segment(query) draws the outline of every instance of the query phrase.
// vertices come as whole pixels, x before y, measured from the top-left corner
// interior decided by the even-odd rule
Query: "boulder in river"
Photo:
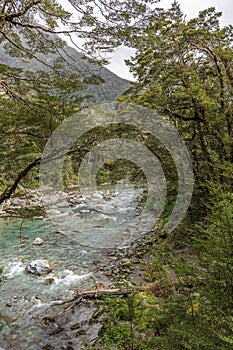
[[[36,275],[41,275],[49,273],[53,270],[52,269],[47,260],[35,260],[28,263],[25,269],[25,271]]]
[[[38,237],[34,240],[33,244],[35,245],[39,245],[39,246],[44,244],[44,240],[42,238]]]

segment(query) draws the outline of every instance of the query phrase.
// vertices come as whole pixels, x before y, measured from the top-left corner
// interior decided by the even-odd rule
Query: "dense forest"
[[[124,125],[119,123],[108,128],[97,126],[80,138],[72,147],[67,157],[64,170],[64,188],[69,191],[77,180],[78,174],[77,166],[91,148],[108,139],[126,138],[140,142],[150,150],[161,162],[167,182],[167,197],[164,212],[154,228],[149,231],[145,245],[128,254],[118,269],[124,276],[123,286],[119,274],[116,279],[117,295],[96,297],[97,308],[96,318],[103,316],[103,326],[94,344],[86,343],[85,349],[188,349],[233,349],[233,108],[233,25],[222,27],[219,22],[222,14],[211,8],[201,11],[197,17],[188,20],[176,0],[168,11],[162,8],[163,2],[137,0],[91,1],[67,1],[74,11],[74,17],[63,8],[62,2],[52,0],[4,1],[0,3],[0,133],[1,139],[0,158],[0,205],[4,206],[13,197],[20,197],[25,191],[39,189],[39,166],[44,148],[56,128],[76,113],[102,103],[115,101],[119,103],[143,107],[158,114],[178,132],[188,149],[192,164],[195,181],[191,203],[182,223],[172,232],[166,232],[167,223],[176,199],[179,180],[174,161],[164,145],[148,133],[143,133],[135,127]],[[98,175],[98,183],[114,184],[126,178],[139,187],[145,183],[145,177],[141,169],[123,158],[104,164]],[[123,45],[135,49],[135,56],[126,61],[135,78],[133,83],[119,78],[102,66],[107,62],[101,57]],[[135,264],[142,270],[143,277],[138,285],[130,284],[130,274]],[[69,47],[59,34],[71,39],[77,50]],[[2,327],[4,310],[0,310],[0,333]],[[80,37],[85,43],[81,48],[75,42]],[[1,286],[4,282],[4,274],[0,279]],[[56,349],[51,345],[47,344],[47,349]],[[77,349],[69,345],[65,349]]]

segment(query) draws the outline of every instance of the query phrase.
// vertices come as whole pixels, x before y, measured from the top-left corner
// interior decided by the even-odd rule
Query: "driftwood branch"
[[[74,302],[78,303],[82,301],[84,299],[95,299],[100,296],[107,295],[119,295],[124,296],[128,295],[134,290],[133,288],[129,289],[122,289],[117,288],[113,289],[98,289],[87,291],[82,291],[84,292],[77,291],[76,295],[73,298],[66,300],[53,301],[50,305],[52,306],[55,305],[62,305]]]
[[[124,296],[129,294],[132,292],[132,288],[130,289],[121,289],[115,288],[117,289],[100,289],[88,291],[80,292],[78,291],[76,296],[75,299],[80,298],[90,299],[94,299],[101,295],[120,295]]]
[[[50,305],[50,306],[59,305],[63,305],[68,304],[70,305],[66,308],[57,313],[53,313],[52,315],[43,317],[43,321],[46,322],[54,322],[55,318],[70,310],[83,301],[88,300],[86,299],[92,300],[96,300],[98,297],[103,296],[121,296],[125,297],[132,293],[134,290],[133,288],[129,289],[120,289],[117,288],[113,289],[99,289],[81,292],[77,291],[76,295],[73,298],[66,300],[53,301]]]

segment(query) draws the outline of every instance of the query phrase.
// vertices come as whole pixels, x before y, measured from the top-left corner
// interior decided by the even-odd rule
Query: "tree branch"
[[[18,174],[14,182],[10,187],[6,188],[2,194],[0,196],[0,204],[4,202],[5,200],[9,199],[16,189],[20,181],[28,174],[31,169],[40,164],[41,158],[37,158],[32,162]]]
[[[63,34],[78,33],[76,32],[82,33],[86,33],[85,31],[76,29],[64,30],[58,30],[58,31],[43,27],[39,25],[34,25],[30,23],[23,23],[16,21],[11,21],[11,22],[13,25],[22,27],[27,28],[39,30],[43,31],[47,33],[56,34]]]
[[[26,4],[22,10],[14,13],[8,14],[0,15],[0,22],[6,21],[8,22],[10,22],[14,19],[12,18],[17,18],[22,16],[26,14],[32,7],[43,1],[41,0],[31,0]]]
[[[197,116],[191,117],[185,117],[177,113],[170,110],[170,109],[167,108],[163,110],[163,112],[170,115],[175,118],[180,119],[184,121],[194,121],[205,122],[205,120]]]

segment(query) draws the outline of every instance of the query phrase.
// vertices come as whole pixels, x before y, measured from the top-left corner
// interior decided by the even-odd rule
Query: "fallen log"
[[[51,302],[50,305],[51,306],[58,305],[62,305],[74,302],[81,302],[83,298],[84,299],[94,299],[98,297],[98,296],[107,295],[123,295],[121,296],[129,295],[134,290],[133,288],[129,289],[122,289],[117,288],[113,289],[98,289],[87,291],[77,291],[75,296],[73,298],[66,300],[56,300]]]
[[[58,317],[64,313],[70,310],[86,299],[96,299],[101,296],[121,296],[125,297],[129,295],[131,293],[137,289],[130,288],[132,289],[120,289],[117,288],[113,289],[97,289],[88,291],[80,292],[82,291],[77,291],[75,296],[72,298],[64,301],[60,300],[56,301],[52,301],[49,306],[55,306],[69,304],[69,306],[63,310],[57,313],[53,313],[52,315],[43,317],[43,321],[47,323],[47,320],[54,320],[51,322],[54,322],[56,317]]]
[[[132,288],[130,289],[120,289],[117,288],[113,289],[98,289],[89,291],[85,291],[83,292],[77,291],[77,294],[75,298],[89,298],[91,299],[96,298],[101,295],[126,295],[130,294],[133,290]]]

